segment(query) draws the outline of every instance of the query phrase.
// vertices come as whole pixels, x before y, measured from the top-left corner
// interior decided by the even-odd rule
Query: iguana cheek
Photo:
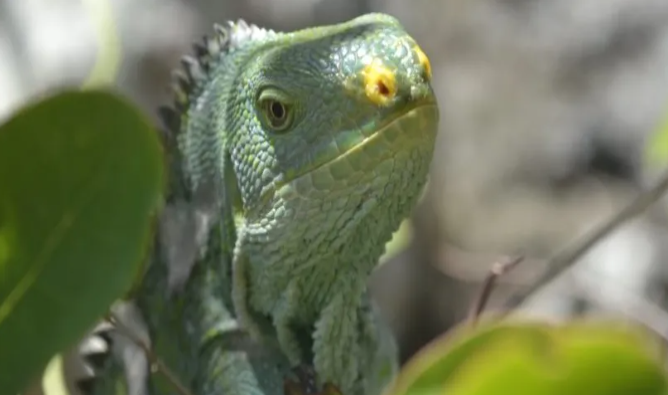
[[[281,186],[277,192],[284,199],[291,199],[299,196],[311,199],[325,199],[334,191],[343,190],[360,182],[364,176],[372,173],[382,167],[385,162],[395,157],[400,153],[416,150],[424,151],[424,160],[430,160],[437,129],[439,115],[437,106],[433,104],[428,104],[416,107],[383,126],[334,159],[315,169]],[[394,164],[402,166],[403,162]]]

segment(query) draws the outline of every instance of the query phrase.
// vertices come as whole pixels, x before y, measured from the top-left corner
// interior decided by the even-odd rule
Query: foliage
[[[659,168],[664,168],[668,160],[668,111],[661,120],[654,131],[649,137],[646,144],[644,152],[644,160],[646,168],[650,171]]]
[[[439,338],[416,355],[403,369],[395,386],[387,395],[495,395],[499,394],[528,395],[586,395],[651,395],[668,394],[667,379],[660,364],[650,353],[647,337],[640,331],[609,323],[595,322],[573,322],[563,325],[552,325],[544,323],[532,323],[505,322],[488,324],[466,331],[467,327],[460,328],[456,333]]]
[[[406,249],[412,241],[413,237],[413,231],[411,219],[407,219],[402,222],[400,227],[393,235],[392,239],[386,243],[385,252],[381,257],[379,261],[379,265],[382,265]]]
[[[83,88],[101,87],[113,84],[117,75],[122,58],[121,53],[121,46],[119,34],[114,18],[113,6],[109,0],[82,0],[82,4],[85,8],[90,19],[96,38],[96,58],[93,67],[83,83]]]
[[[113,301],[123,296],[140,274],[154,215],[158,207],[164,182],[162,158],[158,137],[149,124],[132,105],[109,93],[98,91],[60,93],[27,106],[0,128],[0,395],[15,395],[39,374],[53,355],[73,345],[107,310]]]

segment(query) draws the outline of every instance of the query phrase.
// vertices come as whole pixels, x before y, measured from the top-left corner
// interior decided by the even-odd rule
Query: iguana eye
[[[270,88],[261,93],[259,99],[259,107],[265,122],[266,126],[272,129],[276,132],[280,132],[284,131],[292,125],[294,109],[289,100],[285,98],[283,92]]]
[[[267,100],[265,106],[266,104],[266,111],[269,116],[269,120],[273,127],[281,127],[287,119],[287,114],[288,110],[284,104],[278,101],[272,100]]]

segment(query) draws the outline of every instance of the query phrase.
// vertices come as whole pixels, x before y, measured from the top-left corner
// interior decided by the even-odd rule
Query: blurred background
[[[313,25],[341,22],[367,12],[380,11],[395,15],[418,41],[431,60],[442,120],[430,184],[425,198],[386,255],[372,281],[372,288],[399,340],[404,360],[433,338],[464,320],[492,264],[506,256],[521,252],[528,258],[509,274],[502,277],[489,305],[494,310],[512,293],[522,289],[544,270],[547,258],[617,212],[658,174],[643,166],[645,143],[668,113],[668,0],[225,0],[0,0],[0,121],[26,102],[53,89],[82,84],[95,66],[114,71],[114,88],[131,98],[154,119],[158,104],[172,102],[168,88],[170,72],[196,39],[212,31],[212,23],[240,19],[278,30],[292,30]],[[532,297],[518,312],[552,321],[583,315],[605,315],[634,320],[668,331],[668,280],[666,207],[658,206],[618,230],[588,253],[571,269]]]

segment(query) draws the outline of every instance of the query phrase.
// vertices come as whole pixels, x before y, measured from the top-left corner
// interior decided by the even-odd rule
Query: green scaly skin
[[[392,234],[415,205],[426,182],[433,153],[439,115],[425,56],[395,18],[381,14],[368,14],[345,23],[280,34],[240,22],[217,30],[217,35],[198,47],[198,57],[185,61],[187,74],[177,78],[176,109],[162,114],[173,132],[166,135],[165,144],[171,168],[172,181],[163,217],[178,215],[195,217],[194,213],[213,208],[213,220],[197,229],[208,235],[185,282],[176,285],[170,281],[169,242],[157,243],[146,276],[135,298],[147,322],[156,351],[196,395],[217,394],[282,395],[283,381],[299,363],[313,366],[319,383],[332,382],[345,395],[377,395],[389,383],[397,369],[396,344],[367,294],[367,281]],[[149,387],[152,394],[175,393],[166,383],[154,378]],[[98,385],[98,393],[105,393],[113,379],[109,373]],[[183,233],[172,241],[193,235]]]

